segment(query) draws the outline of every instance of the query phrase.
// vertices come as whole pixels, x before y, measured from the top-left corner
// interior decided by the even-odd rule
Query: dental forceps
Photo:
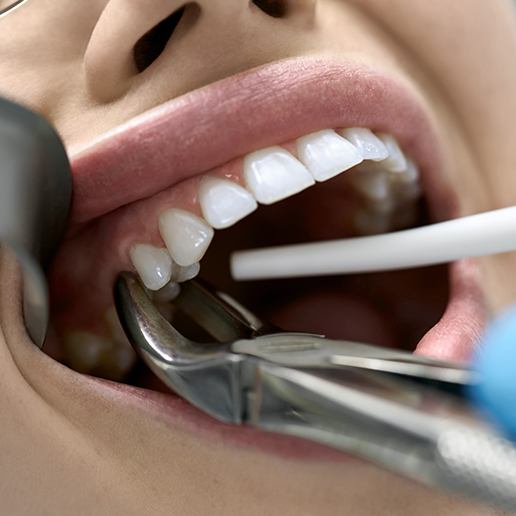
[[[327,445],[423,483],[516,511],[516,449],[507,441],[492,431],[465,403],[464,390],[479,380],[474,372],[460,365],[414,355],[410,353],[358,343],[327,339],[321,336],[303,333],[286,333],[264,323],[248,310],[230,297],[196,281],[182,284],[180,295],[172,302],[175,312],[186,315],[217,342],[203,343],[188,338],[161,314],[146,290],[133,273],[121,273],[115,285],[114,294],[119,317],[130,342],[148,366],[167,386],[201,410],[222,422],[253,427],[265,431],[294,436]]]

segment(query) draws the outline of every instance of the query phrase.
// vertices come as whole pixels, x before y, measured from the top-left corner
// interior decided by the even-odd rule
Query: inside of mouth
[[[438,266],[386,272],[281,280],[237,282],[231,278],[229,266],[231,253],[237,250],[345,238],[384,233],[426,225],[432,221],[427,201],[418,183],[416,195],[404,185],[393,206],[392,199],[374,198],[375,186],[368,180],[383,175],[382,164],[369,162],[314,186],[275,204],[263,206],[233,226],[216,232],[214,239],[202,260],[200,277],[233,297],[263,320],[285,330],[315,333],[329,337],[409,350],[414,350],[421,339],[441,318],[449,301],[448,266]],[[88,374],[163,391],[167,390],[140,361],[121,376],[119,372],[122,368],[114,362],[124,359],[115,355],[101,362],[101,366],[88,369]],[[47,352],[80,372],[76,365],[50,346],[46,348]],[[162,304],[163,312],[168,314],[167,304]],[[364,184],[369,195],[364,195]]]
[[[448,301],[448,266],[437,266],[396,271],[294,279],[237,282],[232,279],[228,267],[230,254],[235,250],[360,236],[364,234],[376,234],[429,224],[429,214],[425,199],[400,207],[397,215],[363,210],[363,201],[337,177],[275,205],[263,207],[236,225],[217,234],[202,262],[201,277],[236,299],[261,318],[287,331],[303,331],[322,334],[328,337],[412,350],[428,330],[437,323],[444,312]],[[362,226],[356,223],[356,218],[361,215],[371,217]],[[410,215],[403,211],[411,210]]]

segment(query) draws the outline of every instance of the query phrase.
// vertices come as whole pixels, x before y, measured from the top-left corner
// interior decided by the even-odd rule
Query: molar
[[[354,145],[344,138],[340,136],[334,131],[329,129],[316,132],[302,137],[297,140],[297,152],[300,160],[308,169],[316,181],[325,181],[345,171],[362,162],[363,158],[361,154]]]
[[[387,148],[383,142],[368,128],[347,128],[336,131],[355,146],[365,160],[380,161],[385,160],[389,155]]]
[[[263,204],[271,204],[298,193],[314,184],[314,179],[305,166],[290,153],[281,147],[271,147],[251,153],[244,158],[244,175],[247,185],[257,201]]]
[[[175,208],[171,208],[161,214],[159,221],[160,233],[164,241],[171,256],[176,263],[184,267],[192,265],[201,260],[208,248],[214,235],[214,230],[202,219],[189,212]]]
[[[168,283],[171,279],[173,264],[172,260],[166,250],[145,244],[138,244],[133,247],[130,253],[130,257],[133,265],[138,273],[142,281],[147,288],[154,291],[158,290]]]
[[[246,189],[231,181],[226,180],[213,177],[206,177],[202,179],[199,189],[199,200],[204,218],[214,229],[221,229],[229,227],[256,210],[257,204],[254,198]]]

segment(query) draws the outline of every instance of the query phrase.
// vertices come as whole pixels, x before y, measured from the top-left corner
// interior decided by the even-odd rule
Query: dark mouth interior
[[[338,192],[338,178],[318,185],[296,196],[271,206],[261,207],[253,214],[231,228],[218,232],[202,263],[201,276],[238,300],[261,318],[289,331],[304,331],[322,334],[332,338],[346,339],[378,345],[413,350],[427,331],[436,324],[444,312],[449,297],[447,265],[395,271],[297,279],[237,282],[231,278],[228,267],[230,252],[240,249],[359,236],[350,222],[361,201],[348,189]],[[425,199],[418,204],[417,227],[430,223]]]
[[[246,282],[234,282],[229,273],[229,257],[232,251],[240,249],[359,236],[352,222],[357,211],[364,202],[349,186],[344,175],[317,185],[295,196],[270,206],[260,206],[258,210],[229,229],[218,231],[201,265],[201,278],[229,294],[262,319],[288,331],[301,331],[322,334],[328,337],[412,350],[428,330],[437,323],[443,314],[449,298],[448,267],[444,266],[422,268],[399,271],[348,275],[344,276]],[[392,217],[391,231],[406,227],[405,215],[407,210],[416,210],[413,227],[430,223],[429,211],[424,197],[417,205],[402,206]],[[122,381],[136,386],[168,391],[141,363]],[[89,372],[95,376],[111,378],[109,370],[101,369]],[[178,328],[190,337],[184,328]]]

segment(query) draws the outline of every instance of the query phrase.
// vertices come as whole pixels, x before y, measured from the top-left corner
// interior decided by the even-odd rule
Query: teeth
[[[349,175],[349,181],[360,194],[365,207],[363,212],[357,213],[357,225],[363,233],[376,233],[386,230],[393,214],[402,207],[415,202],[421,195],[418,166],[403,153],[394,137],[386,133],[375,134],[368,128],[355,127],[335,130],[329,129],[318,131],[296,139],[296,149],[299,159],[282,147],[271,147],[250,153],[244,158],[243,173],[247,189],[228,179],[210,176],[204,177],[199,183],[198,198],[204,219],[184,210],[172,208],[161,214],[159,222],[160,233],[167,249],[161,249],[150,245],[138,244],[131,251],[130,258],[146,287],[170,299],[176,296],[179,288],[178,283],[190,280],[199,274],[201,260],[208,248],[214,235],[214,229],[223,229],[231,226],[257,209],[257,203],[271,204],[296,194],[320,181],[325,181],[353,167],[357,170]]]
[[[244,160],[244,175],[247,185],[257,201],[263,204],[271,204],[293,195],[313,185],[314,180],[304,165],[297,160],[288,152],[280,147],[272,147],[248,154]]]
[[[337,131],[339,134],[351,142],[355,146],[365,160],[380,161],[385,160],[389,155],[387,148],[381,140],[370,130],[366,128],[348,128]]]
[[[324,130],[302,137],[297,140],[297,150],[300,160],[308,169],[316,181],[325,181],[362,162],[362,156],[355,146],[332,130]]]
[[[210,245],[214,232],[212,228],[202,219],[188,212],[173,208],[163,212],[159,219],[160,232],[170,254],[176,263],[185,267],[192,265],[201,260]]]
[[[378,136],[388,150],[389,155],[386,159],[382,161],[382,165],[388,170],[392,172],[400,172],[404,171],[407,167],[407,161],[404,154],[401,150],[395,138],[388,134],[383,133],[378,135]]]
[[[131,251],[130,255],[132,263],[144,284],[147,288],[154,291],[160,289],[170,281],[172,272],[172,261],[169,255],[165,249],[161,249],[150,245],[142,244],[137,244]]]
[[[199,199],[203,215],[206,220],[213,228],[218,229],[227,228],[248,215],[257,208],[257,203],[251,194],[245,189],[231,181],[211,177],[207,177],[202,180],[199,191]]]

